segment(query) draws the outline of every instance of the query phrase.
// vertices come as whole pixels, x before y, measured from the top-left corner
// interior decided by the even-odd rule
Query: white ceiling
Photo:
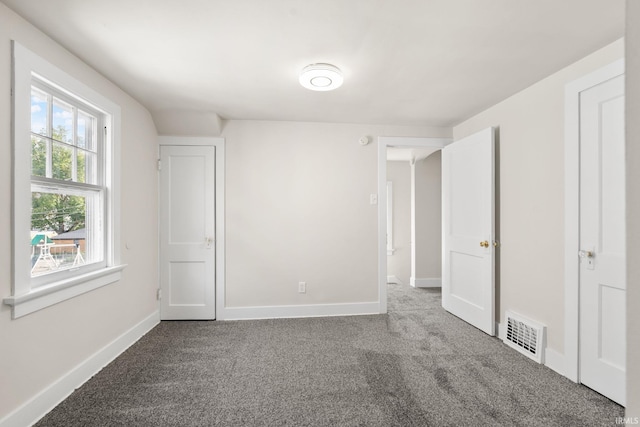
[[[143,103],[150,111],[177,110],[216,113],[227,119],[251,119],[447,126],[454,125],[624,35],[624,2],[620,0],[340,0],[307,1],[290,0],[0,0]],[[334,92],[311,92],[298,85],[298,73],[305,65],[327,61],[344,70],[345,84]]]

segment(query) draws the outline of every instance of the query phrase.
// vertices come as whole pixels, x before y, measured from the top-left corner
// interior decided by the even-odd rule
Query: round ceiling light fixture
[[[308,89],[316,91],[328,91],[336,89],[342,85],[343,81],[342,71],[334,65],[323,63],[307,65],[300,73],[299,81],[302,86]]]

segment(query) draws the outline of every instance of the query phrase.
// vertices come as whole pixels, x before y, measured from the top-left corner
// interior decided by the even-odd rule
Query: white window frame
[[[12,235],[13,253],[12,296],[3,299],[5,304],[12,306],[12,315],[14,319],[120,280],[124,266],[120,261],[120,240],[119,231],[120,205],[119,200],[120,188],[119,169],[121,109],[118,105],[14,41],[12,41],[13,67],[12,91],[13,101],[12,105],[13,173],[13,231]],[[104,263],[95,269],[81,269],[60,275],[54,274],[50,282],[43,284],[32,281],[30,259],[27,255],[30,251],[31,205],[31,144],[29,144],[31,132],[31,87],[34,76],[56,89],[69,94],[94,107],[105,115],[104,158],[104,182],[106,190],[104,198],[105,212],[105,230]]]

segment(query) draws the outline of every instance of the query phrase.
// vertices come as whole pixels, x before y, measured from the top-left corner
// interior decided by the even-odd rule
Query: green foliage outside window
[[[32,230],[47,231],[54,231],[58,234],[85,228],[86,206],[85,198],[80,196],[39,192],[32,192],[32,203],[31,226]],[[52,153],[52,178],[71,181],[73,165],[73,149],[67,145],[58,145],[54,142]],[[32,135],[31,139],[32,151],[32,175],[45,177],[47,168],[46,162],[47,158],[47,141]],[[77,182],[84,182],[85,172],[84,152],[78,150],[77,159]],[[53,140],[66,141],[64,127],[58,126],[53,133]]]

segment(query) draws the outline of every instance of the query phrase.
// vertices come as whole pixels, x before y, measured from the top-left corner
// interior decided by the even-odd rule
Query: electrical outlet
[[[298,287],[298,292],[301,293],[306,293],[306,282],[299,282]]]
[[[370,204],[372,205],[376,205],[378,202],[378,198],[377,194],[373,193],[374,194],[370,194]]]

